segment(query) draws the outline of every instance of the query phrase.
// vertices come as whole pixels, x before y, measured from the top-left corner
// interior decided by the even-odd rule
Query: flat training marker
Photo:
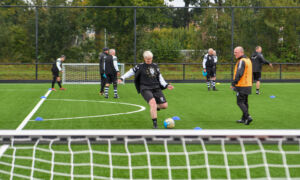
[[[181,119],[177,116],[172,117],[173,120],[179,120]]]
[[[203,129],[199,127],[195,127],[194,130],[201,130]]]
[[[42,117],[38,117],[34,120],[39,121],[43,121],[43,118]]]

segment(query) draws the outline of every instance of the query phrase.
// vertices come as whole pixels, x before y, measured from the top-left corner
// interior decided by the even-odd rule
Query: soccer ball
[[[169,118],[165,120],[164,123],[164,127],[170,129],[175,127],[175,123],[173,119],[171,118]]]

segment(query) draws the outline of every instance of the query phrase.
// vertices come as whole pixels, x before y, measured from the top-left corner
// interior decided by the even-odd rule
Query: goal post
[[[99,84],[100,82],[100,76],[99,63],[63,63],[62,66],[62,72],[63,70],[62,77],[62,83],[65,84]],[[123,63],[118,63],[119,71],[122,76],[125,72],[125,64]]]
[[[300,130],[294,130],[24,130],[20,131],[4,130],[0,132],[0,143],[10,146],[0,158],[0,178],[7,179],[17,177],[28,179],[50,179],[63,178],[72,179],[77,178],[100,179],[283,179],[300,179]]]

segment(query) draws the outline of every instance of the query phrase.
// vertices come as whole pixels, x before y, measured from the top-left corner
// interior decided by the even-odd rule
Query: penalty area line
[[[31,118],[36,112],[40,107],[42,104],[44,102],[51,92],[51,90],[48,90],[46,94],[45,95],[44,94],[45,98],[42,98],[29,114],[28,114],[22,122],[18,127],[16,130],[18,131],[22,130],[29,121]],[[10,146],[8,145],[2,145],[0,148],[0,159],[2,156],[8,148]]]

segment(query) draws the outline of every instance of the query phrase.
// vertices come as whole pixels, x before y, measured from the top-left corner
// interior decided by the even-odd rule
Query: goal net
[[[253,130],[247,131],[233,130],[127,130],[25,130],[23,131],[0,131],[0,142],[8,147],[0,158],[0,179],[13,179],[17,178],[28,179],[300,179],[300,142],[299,131],[287,130]]]
[[[99,64],[97,63],[63,63],[62,66],[62,72],[63,70],[62,77],[62,83],[65,84],[96,84],[100,83],[100,77]],[[125,64],[121,63],[118,63],[120,74],[123,75],[125,71]]]

